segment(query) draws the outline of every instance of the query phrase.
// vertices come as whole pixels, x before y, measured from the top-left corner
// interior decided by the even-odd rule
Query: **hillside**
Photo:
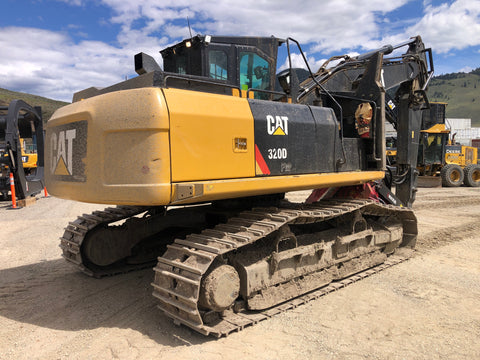
[[[469,73],[454,73],[437,76],[433,78],[429,86],[428,93],[430,101],[438,101],[448,103],[445,115],[449,118],[472,118],[472,126],[480,127],[480,67]]]
[[[0,88],[0,106],[6,106],[13,100],[20,99],[32,106],[42,106],[42,115],[45,122],[49,119],[55,110],[62,106],[69,104],[66,102],[58,101],[39,96],[28,94],[26,93],[16,92]]]

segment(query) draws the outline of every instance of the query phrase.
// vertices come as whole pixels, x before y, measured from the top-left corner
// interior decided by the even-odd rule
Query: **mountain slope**
[[[44,97],[18,92],[16,92],[0,88],[0,106],[7,106],[13,100],[19,99],[24,101],[32,106],[42,106],[42,115],[45,122],[50,118],[54,111],[60,107],[69,104],[66,102],[49,99]]]
[[[428,91],[429,100],[449,103],[446,109],[446,116],[449,118],[472,118],[472,126],[476,127],[480,126],[480,68],[477,69],[469,73],[455,73],[437,76],[433,78],[429,86]]]

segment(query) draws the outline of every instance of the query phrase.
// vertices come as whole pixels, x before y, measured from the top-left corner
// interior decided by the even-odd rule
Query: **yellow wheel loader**
[[[430,103],[430,110],[424,112],[423,122],[421,134],[418,161],[418,169],[421,176],[426,178],[437,177],[445,187],[457,187],[463,184],[467,186],[474,187],[480,186],[480,166],[478,163],[478,149],[474,147],[456,144],[450,130],[445,126],[445,111],[446,103]]]

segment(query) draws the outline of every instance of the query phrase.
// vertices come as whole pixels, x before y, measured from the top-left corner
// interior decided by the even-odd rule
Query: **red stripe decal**
[[[270,171],[257,145],[255,143],[255,153],[256,161],[261,170],[264,175],[270,175]]]

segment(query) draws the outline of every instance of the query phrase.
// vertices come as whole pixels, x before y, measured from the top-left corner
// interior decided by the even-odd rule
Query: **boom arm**
[[[405,42],[394,46],[389,45],[353,58],[347,56],[331,58],[314,74],[300,86],[296,100],[300,103],[329,106],[335,109],[340,120],[342,132],[347,131],[349,118],[349,108],[356,104],[355,100],[368,99],[375,110],[371,139],[368,145],[372,148],[369,161],[385,169],[385,144],[384,125],[385,121],[391,122],[397,130],[397,174],[394,178],[397,196],[405,206],[411,206],[415,198],[417,169],[416,170],[419,139],[423,110],[429,106],[425,90],[433,74],[433,66],[431,50],[425,48],[420,36],[416,36]],[[407,51],[399,57],[386,58],[385,55],[404,47],[408,47]],[[327,69],[329,61],[343,59],[337,66]],[[343,113],[338,113],[340,108]]]

